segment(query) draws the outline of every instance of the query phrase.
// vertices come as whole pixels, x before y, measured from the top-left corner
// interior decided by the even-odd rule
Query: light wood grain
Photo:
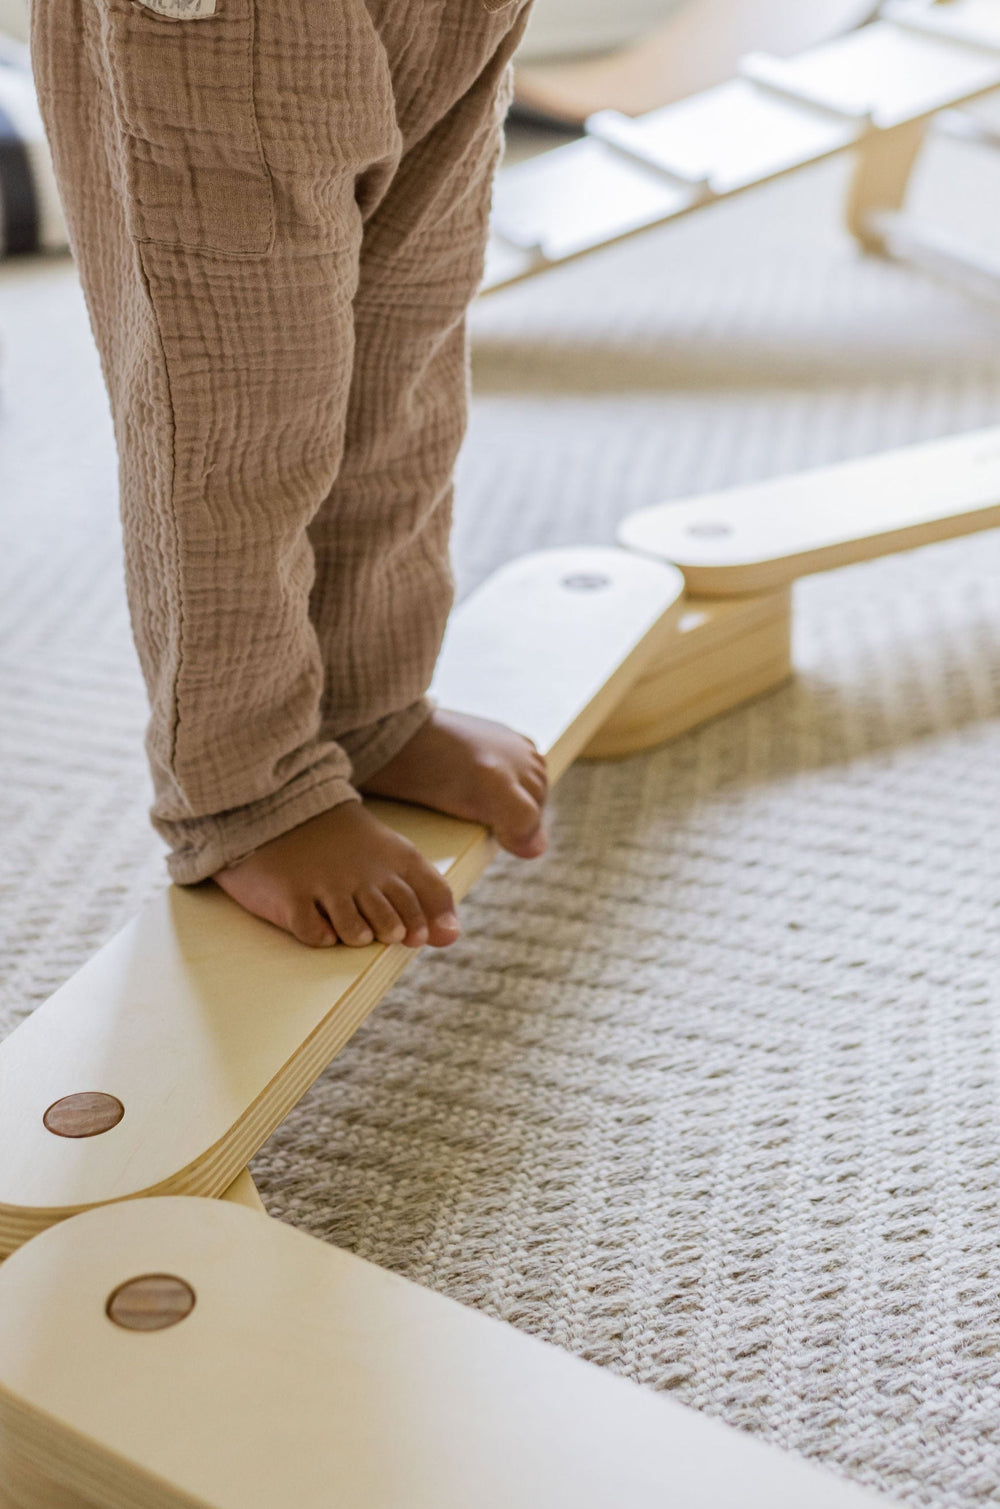
[[[858,147],[845,205],[845,218],[848,229],[866,251],[881,253],[886,250],[884,237],[879,227],[879,217],[898,212],[904,204],[912,173],[926,137],[927,121],[923,119],[898,126],[890,130],[869,132]]]
[[[686,599],[678,634],[626,696],[584,750],[585,759],[618,759],[655,747],[785,684],[793,674],[791,655],[791,594],[787,588],[772,593],[731,599]]]
[[[0,1509],[107,1509],[101,1500],[83,1496],[76,1488],[57,1483],[36,1463],[28,1460],[5,1439],[0,1428]]]
[[[282,1225],[223,1202],[175,1199],[130,1202],[85,1214],[37,1238],[0,1268],[0,1427],[27,1460],[112,1509],[446,1509],[558,1509],[863,1509],[884,1502],[804,1463]],[[138,1335],[115,1328],[104,1316],[107,1295],[130,1274],[155,1269],[180,1274],[198,1294],[198,1304],[186,1320],[166,1331]]]
[[[310,950],[246,913],[213,886],[166,891],[0,1046],[0,1251],[8,1252],[41,1229],[81,1208],[150,1193],[221,1194],[388,989],[413,955],[401,946]],[[462,605],[448,630],[434,689],[443,703],[507,723],[535,738],[557,780],[674,630],[683,584],[678,572],[618,550],[578,548],[527,557],[508,566]],[[377,804],[383,820],[412,839],[462,897],[493,856],[494,840],[476,825],[403,805]],[[42,1123],[45,1110],[56,1100],[81,1089],[115,1096],[126,1109],[122,1122],[102,1135],[72,1140],[50,1134]],[[601,580],[599,588],[578,589],[582,579]]]
[[[222,1193],[221,1198],[246,1207],[258,1213],[267,1214],[266,1207],[249,1170],[245,1168]]]
[[[1000,525],[1000,428],[992,428],[766,482],[643,510],[626,519],[618,537],[625,547],[677,565],[683,572],[690,592],[705,597],[760,593],[787,584],[802,576]]]

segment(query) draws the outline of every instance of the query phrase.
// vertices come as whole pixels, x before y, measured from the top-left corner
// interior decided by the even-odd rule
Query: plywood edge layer
[[[766,592],[791,583],[805,576],[877,559],[892,554],[974,534],[1000,525],[1000,503],[953,517],[945,517],[793,554],[783,558],[709,567],[675,560],[692,592],[707,597],[727,597]]]
[[[869,1509],[883,1501],[819,1469],[283,1225],[221,1201],[175,1199],[128,1202],[92,1211],[45,1233],[0,1268],[0,1425],[21,1455],[104,1509],[268,1509],[328,1509],[334,1484],[338,1503],[362,1509],[513,1509],[525,1505],[571,1504],[580,1509],[789,1509]],[[196,1304],[178,1323],[139,1335],[108,1320],[107,1303],[123,1282],[140,1274],[166,1274],[190,1287]]]
[[[625,548],[677,566],[683,573],[689,593],[706,598],[738,597],[777,590],[806,575],[977,532],[1000,525],[1000,428],[993,427],[739,487],[642,509],[624,520],[618,538]]]

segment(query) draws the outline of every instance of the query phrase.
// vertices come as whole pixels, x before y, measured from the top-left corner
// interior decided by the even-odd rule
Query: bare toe
[[[506,771],[490,771],[489,784],[495,815],[493,826],[497,838],[502,847],[520,857],[535,857],[544,851],[545,841],[541,825],[542,816],[540,803],[524,786],[513,781]]]
[[[454,900],[450,889],[433,868],[421,860],[408,877],[427,923],[429,943],[435,947],[447,947],[456,940],[461,930],[460,923],[454,908]]]
[[[352,897],[341,895],[324,900],[325,909],[340,940],[347,945],[353,947],[362,947],[373,943],[375,934],[359,912]]]
[[[372,885],[357,892],[354,899],[358,910],[371,926],[377,939],[384,944],[398,944],[405,940],[407,933],[407,927],[398,910],[381,890]]]
[[[301,942],[313,948],[330,947],[338,941],[337,934],[328,919],[312,901],[293,907],[287,921],[277,924],[282,926]]]
[[[384,881],[384,889],[386,894],[405,926],[405,943],[411,947],[420,947],[427,943],[429,934],[427,920],[415,891],[401,876],[395,875]]]

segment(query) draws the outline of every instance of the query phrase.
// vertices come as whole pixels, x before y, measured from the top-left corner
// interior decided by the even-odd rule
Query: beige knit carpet
[[[500,861],[464,907],[465,937],[451,952],[422,957],[257,1158],[253,1169],[272,1212],[304,1229],[912,1504],[957,1508],[1000,1500],[1000,840],[1000,537],[989,535],[813,580],[797,593],[797,684],[641,760],[571,771],[554,805],[552,855],[531,867]],[[842,167],[833,164],[482,303],[475,316],[477,398],[463,467],[455,555],[464,589],[508,556],[559,542],[611,540],[617,519],[638,505],[1000,420],[1000,313],[911,270],[859,259],[837,226]],[[144,822],[143,704],[119,583],[112,449],[98,374],[71,269],[62,265],[0,271],[1,1025],[6,1031],[60,983],[161,884],[161,855]],[[940,148],[925,190],[942,212],[990,221],[1000,196],[1000,166],[963,147]]]

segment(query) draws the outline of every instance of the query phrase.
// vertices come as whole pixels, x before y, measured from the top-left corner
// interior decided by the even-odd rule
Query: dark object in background
[[[67,236],[29,66],[27,48],[0,35],[0,257],[66,249]]]

